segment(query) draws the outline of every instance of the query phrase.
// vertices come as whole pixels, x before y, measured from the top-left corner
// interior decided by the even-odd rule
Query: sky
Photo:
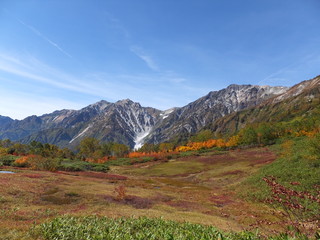
[[[315,77],[320,74],[320,0],[142,0],[0,0],[0,115],[19,120],[31,115],[40,115],[63,109],[79,109],[101,100],[112,102],[128,98],[146,107],[153,107],[161,110],[183,106],[209,93],[226,87],[231,84],[242,84],[284,86],[290,86]]]

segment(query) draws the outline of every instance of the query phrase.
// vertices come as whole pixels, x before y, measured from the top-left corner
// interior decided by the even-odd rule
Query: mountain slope
[[[0,116],[0,126],[6,127],[4,126],[6,126],[12,122],[15,121],[9,117],[4,116]]]
[[[320,94],[319,86],[320,76],[312,80],[305,81],[290,88],[282,87],[243,85],[231,85],[224,89],[211,92],[205,96],[180,108],[174,108],[164,111],[142,106],[128,99],[112,103],[105,101],[101,101],[79,110],[62,110],[40,116],[31,116],[21,120],[13,120],[7,117],[0,117],[0,139],[9,139],[26,143],[36,140],[45,143],[51,143],[63,147],[75,148],[84,137],[93,137],[106,142],[112,141],[128,145],[132,148],[139,148],[144,143],[158,143],[170,140],[179,135],[189,135],[205,128],[209,128],[217,133],[233,133],[248,123],[266,121],[280,121],[300,114],[304,114],[319,105]]]
[[[233,84],[226,88],[219,91],[214,91],[203,97],[181,108],[176,109],[173,111],[164,119],[157,124],[151,133],[146,139],[147,142],[156,143],[167,141],[177,135],[182,134],[195,133],[207,125],[228,114],[242,110],[247,108],[256,106],[265,100],[277,95],[285,92],[288,89],[284,87],[256,86],[250,85],[237,85]]]
[[[290,88],[286,91],[279,95],[269,99],[256,107],[233,113],[222,118],[221,118],[205,127],[208,128],[217,133],[232,134],[242,128],[246,125],[251,123],[268,122],[272,122],[289,121],[295,117],[305,117],[318,109],[320,105],[320,76],[313,79],[299,83]]]
[[[141,136],[147,134],[159,118],[161,111],[153,108],[143,108],[139,103],[135,103],[128,99],[112,103],[101,101],[88,106],[80,110],[66,110],[56,111],[50,114],[46,114],[40,117],[32,116],[20,121],[16,120],[4,125],[0,124],[0,133],[1,139],[9,138],[14,141],[20,141],[24,143],[30,142],[34,140],[42,142],[50,143],[65,147],[75,147],[85,136],[95,137],[100,140],[105,141],[113,141],[125,144],[133,147],[140,144]]]

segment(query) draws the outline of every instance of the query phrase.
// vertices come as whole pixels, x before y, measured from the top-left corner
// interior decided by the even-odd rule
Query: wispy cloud
[[[319,55],[316,53],[311,53],[313,54],[309,54],[302,58],[272,73],[257,83],[260,85],[260,84],[273,83],[283,83],[290,82],[291,85],[291,79],[287,78],[296,72],[297,72],[299,68],[303,66],[305,68],[308,64],[312,62],[319,61]]]
[[[34,114],[39,115],[63,108],[71,108],[84,104],[83,107],[87,104],[104,99],[108,101],[114,102],[120,99],[129,98],[140,103],[144,106],[148,106],[161,109],[165,109],[186,104],[190,100],[194,100],[208,91],[201,89],[196,86],[189,86],[186,79],[171,71],[166,71],[140,75],[132,74],[125,75],[121,74],[110,74],[103,71],[99,72],[88,72],[82,75],[73,75],[48,65],[42,61],[30,55],[15,55],[7,53],[0,53],[0,86],[1,84],[0,94],[6,101],[1,104],[0,99],[0,115],[9,115],[10,117],[21,118]]]
[[[37,35],[46,41],[61,52],[62,53],[67,56],[71,58],[73,57],[63,49],[56,43],[51,40],[47,37],[34,27],[28,24],[27,24],[21,20],[19,19],[17,19],[19,22],[28,28]]]
[[[110,22],[112,28],[117,30],[118,32],[124,36],[126,40],[130,41],[131,37],[131,35],[127,28],[121,23],[121,21],[109,12],[105,12],[105,16],[107,17],[108,22]]]
[[[46,64],[38,59],[31,56],[25,56],[25,55],[18,57],[7,54],[0,54],[0,74],[2,72],[8,74],[8,78],[17,79],[23,79],[30,82],[31,86],[42,86],[47,89],[58,89],[75,93],[86,94],[100,99],[107,97],[108,100],[115,101],[122,97],[125,98],[135,95],[136,96],[142,95],[143,90],[138,90],[141,88],[138,86],[146,82],[148,87],[159,85],[165,81],[170,83],[171,78],[156,77],[152,76],[126,75],[111,75],[103,72],[99,73],[88,73],[82,76],[74,76]],[[140,92],[138,94],[132,94]]]
[[[72,56],[58,45],[58,44],[53,41],[46,36],[33,26],[29,24],[28,24],[17,17],[15,16],[10,12],[6,9],[3,9],[8,13],[20,23],[26,27],[30,30],[35,34],[57,49],[58,50],[65,55],[70,58],[72,58]]]
[[[147,64],[148,67],[154,71],[159,71],[159,67],[158,66],[150,55],[146,54],[144,50],[141,48],[136,46],[132,46],[130,49],[131,53],[132,52]]]
[[[133,53],[145,63],[151,70],[155,71],[159,71],[159,67],[155,62],[153,58],[148,54],[147,54],[143,48],[135,45],[134,41],[132,41],[131,35],[127,28],[123,25],[119,19],[109,12],[105,12],[105,16],[106,16],[108,21],[112,28],[117,30],[124,38],[129,46],[129,50]]]
[[[0,54],[0,71],[11,74],[14,78],[14,76],[26,79],[43,84],[58,88],[64,90],[87,94],[96,95],[103,95],[104,93],[101,88],[92,84],[84,79],[78,78],[51,67],[47,65],[39,60],[33,57],[29,57],[25,56],[21,58],[14,57],[9,55]]]
[[[122,24],[120,20],[110,13],[105,11],[105,15],[112,26],[112,28],[116,29],[124,38],[126,41],[128,45],[129,50],[139,58],[152,70],[156,72],[157,72],[161,71],[158,65],[154,60],[152,56],[145,51],[142,47],[136,45],[133,40],[132,41],[131,35],[127,28]]]

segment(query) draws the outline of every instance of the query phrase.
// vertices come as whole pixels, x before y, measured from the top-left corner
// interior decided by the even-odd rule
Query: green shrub
[[[289,141],[287,141],[282,144],[280,149],[280,157],[275,161],[271,164],[265,166],[256,174],[253,177],[249,178],[247,182],[257,187],[257,189],[261,189],[261,187],[267,188],[266,185],[260,185],[263,181],[262,178],[268,176],[273,176],[277,178],[281,184],[287,187],[290,187],[292,182],[299,182],[299,184],[293,186],[294,190],[303,191],[312,191],[317,190],[313,187],[316,185],[320,185],[320,169],[318,166],[320,163],[320,155],[314,154],[314,146],[320,145],[320,141],[318,144],[311,145],[310,143],[316,140],[313,138],[309,138],[305,137]]]
[[[68,171],[93,171],[102,172],[106,172],[109,170],[109,166],[105,164],[101,164],[93,163],[82,161],[65,161],[61,163],[59,167],[59,170]]]
[[[93,166],[91,170],[93,171],[100,172],[108,172],[110,170],[109,166],[102,164],[97,164]]]
[[[37,226],[32,229],[31,234],[35,239],[43,239],[47,240],[56,239],[70,240],[79,239],[89,239],[102,240],[106,239],[137,240],[186,240],[192,240],[196,239],[209,240],[219,239],[228,240],[258,240],[262,239],[279,240],[289,240],[307,239],[309,238],[301,234],[294,237],[291,237],[286,234],[281,234],[277,236],[272,236],[268,238],[260,238],[257,233],[245,231],[237,233],[224,233],[216,229],[215,227],[189,223],[187,222],[181,223],[160,218],[152,219],[144,217],[136,218],[122,218],[116,219],[104,217],[91,216],[83,217],[64,216],[53,219],[49,222]]]
[[[278,159],[260,169],[258,173],[248,179],[238,188],[239,194],[254,201],[265,202],[276,208],[283,209],[286,217],[295,223],[300,223],[295,227],[298,229],[303,221],[320,221],[320,209],[318,192],[320,184],[320,156],[318,149],[320,142],[320,137],[314,137],[310,138],[306,137],[301,137],[285,141],[281,145]]]
[[[32,157],[29,157],[28,162],[32,168],[38,170],[55,171],[58,169],[61,161],[61,159],[57,158],[46,158],[39,156],[36,155]]]
[[[70,171],[85,171],[90,169],[91,164],[87,162],[81,161],[76,161],[72,162],[62,162],[59,167],[59,170]]]
[[[5,166],[12,166],[12,165],[17,158],[18,158],[17,156],[9,155],[4,155],[0,157],[0,163],[1,163]]]
[[[74,217],[68,216],[54,219],[53,221],[46,223],[40,225],[36,231],[39,236],[45,239],[62,239],[66,240],[81,239],[119,239],[123,240],[132,239],[164,239],[162,240],[171,239],[209,239],[222,239],[222,233],[213,227],[196,224],[186,223],[179,223],[172,221],[168,221],[161,219],[151,219],[142,217],[137,219],[133,218],[126,218],[114,219],[103,217],[90,216],[88,217]],[[231,238],[223,238],[227,240]]]
[[[132,159],[128,158],[118,158],[115,160],[111,160],[106,163],[106,165],[111,166],[116,166],[131,165],[132,163]]]
[[[140,162],[143,163],[151,161],[155,158],[151,157],[143,157]]]

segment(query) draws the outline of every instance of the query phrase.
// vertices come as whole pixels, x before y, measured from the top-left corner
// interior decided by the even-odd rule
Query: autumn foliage
[[[98,159],[92,158],[86,158],[85,161],[87,162],[94,163],[103,164],[107,162],[112,159],[112,157],[104,156],[106,157],[96,158]]]
[[[209,149],[214,147],[223,148],[229,147],[233,147],[238,145],[238,141],[239,137],[237,136],[233,136],[227,141],[226,141],[222,139],[211,139],[206,141],[200,142],[190,142],[185,146],[178,146],[176,149],[176,151],[180,152],[193,151],[197,151],[203,149]]]
[[[172,151],[160,151],[158,152],[130,152],[128,155],[129,158],[149,158],[158,159],[162,159],[166,157],[170,154],[175,153]]]
[[[14,165],[20,167],[31,167],[32,158],[33,159],[38,157],[40,156],[32,155],[28,155],[26,156],[22,156],[15,160]]]
[[[291,189],[279,183],[276,178],[272,176],[263,177],[263,181],[271,188],[271,195],[266,201],[266,203],[279,208],[282,209],[282,213],[285,218],[289,220],[288,224],[294,227],[295,232],[313,232],[316,230],[319,220],[318,211],[312,211],[311,208],[312,204],[316,205],[320,204],[320,190],[319,186],[315,186],[315,190],[314,194],[309,191],[299,191]],[[300,182],[291,182],[290,185],[300,185]]]
[[[29,154],[31,155],[21,156],[20,158],[16,159],[13,165],[19,167],[30,167],[31,169],[38,170],[44,170],[53,171],[57,170],[58,167],[60,163],[60,160],[56,158],[46,158],[39,155],[33,155]]]

